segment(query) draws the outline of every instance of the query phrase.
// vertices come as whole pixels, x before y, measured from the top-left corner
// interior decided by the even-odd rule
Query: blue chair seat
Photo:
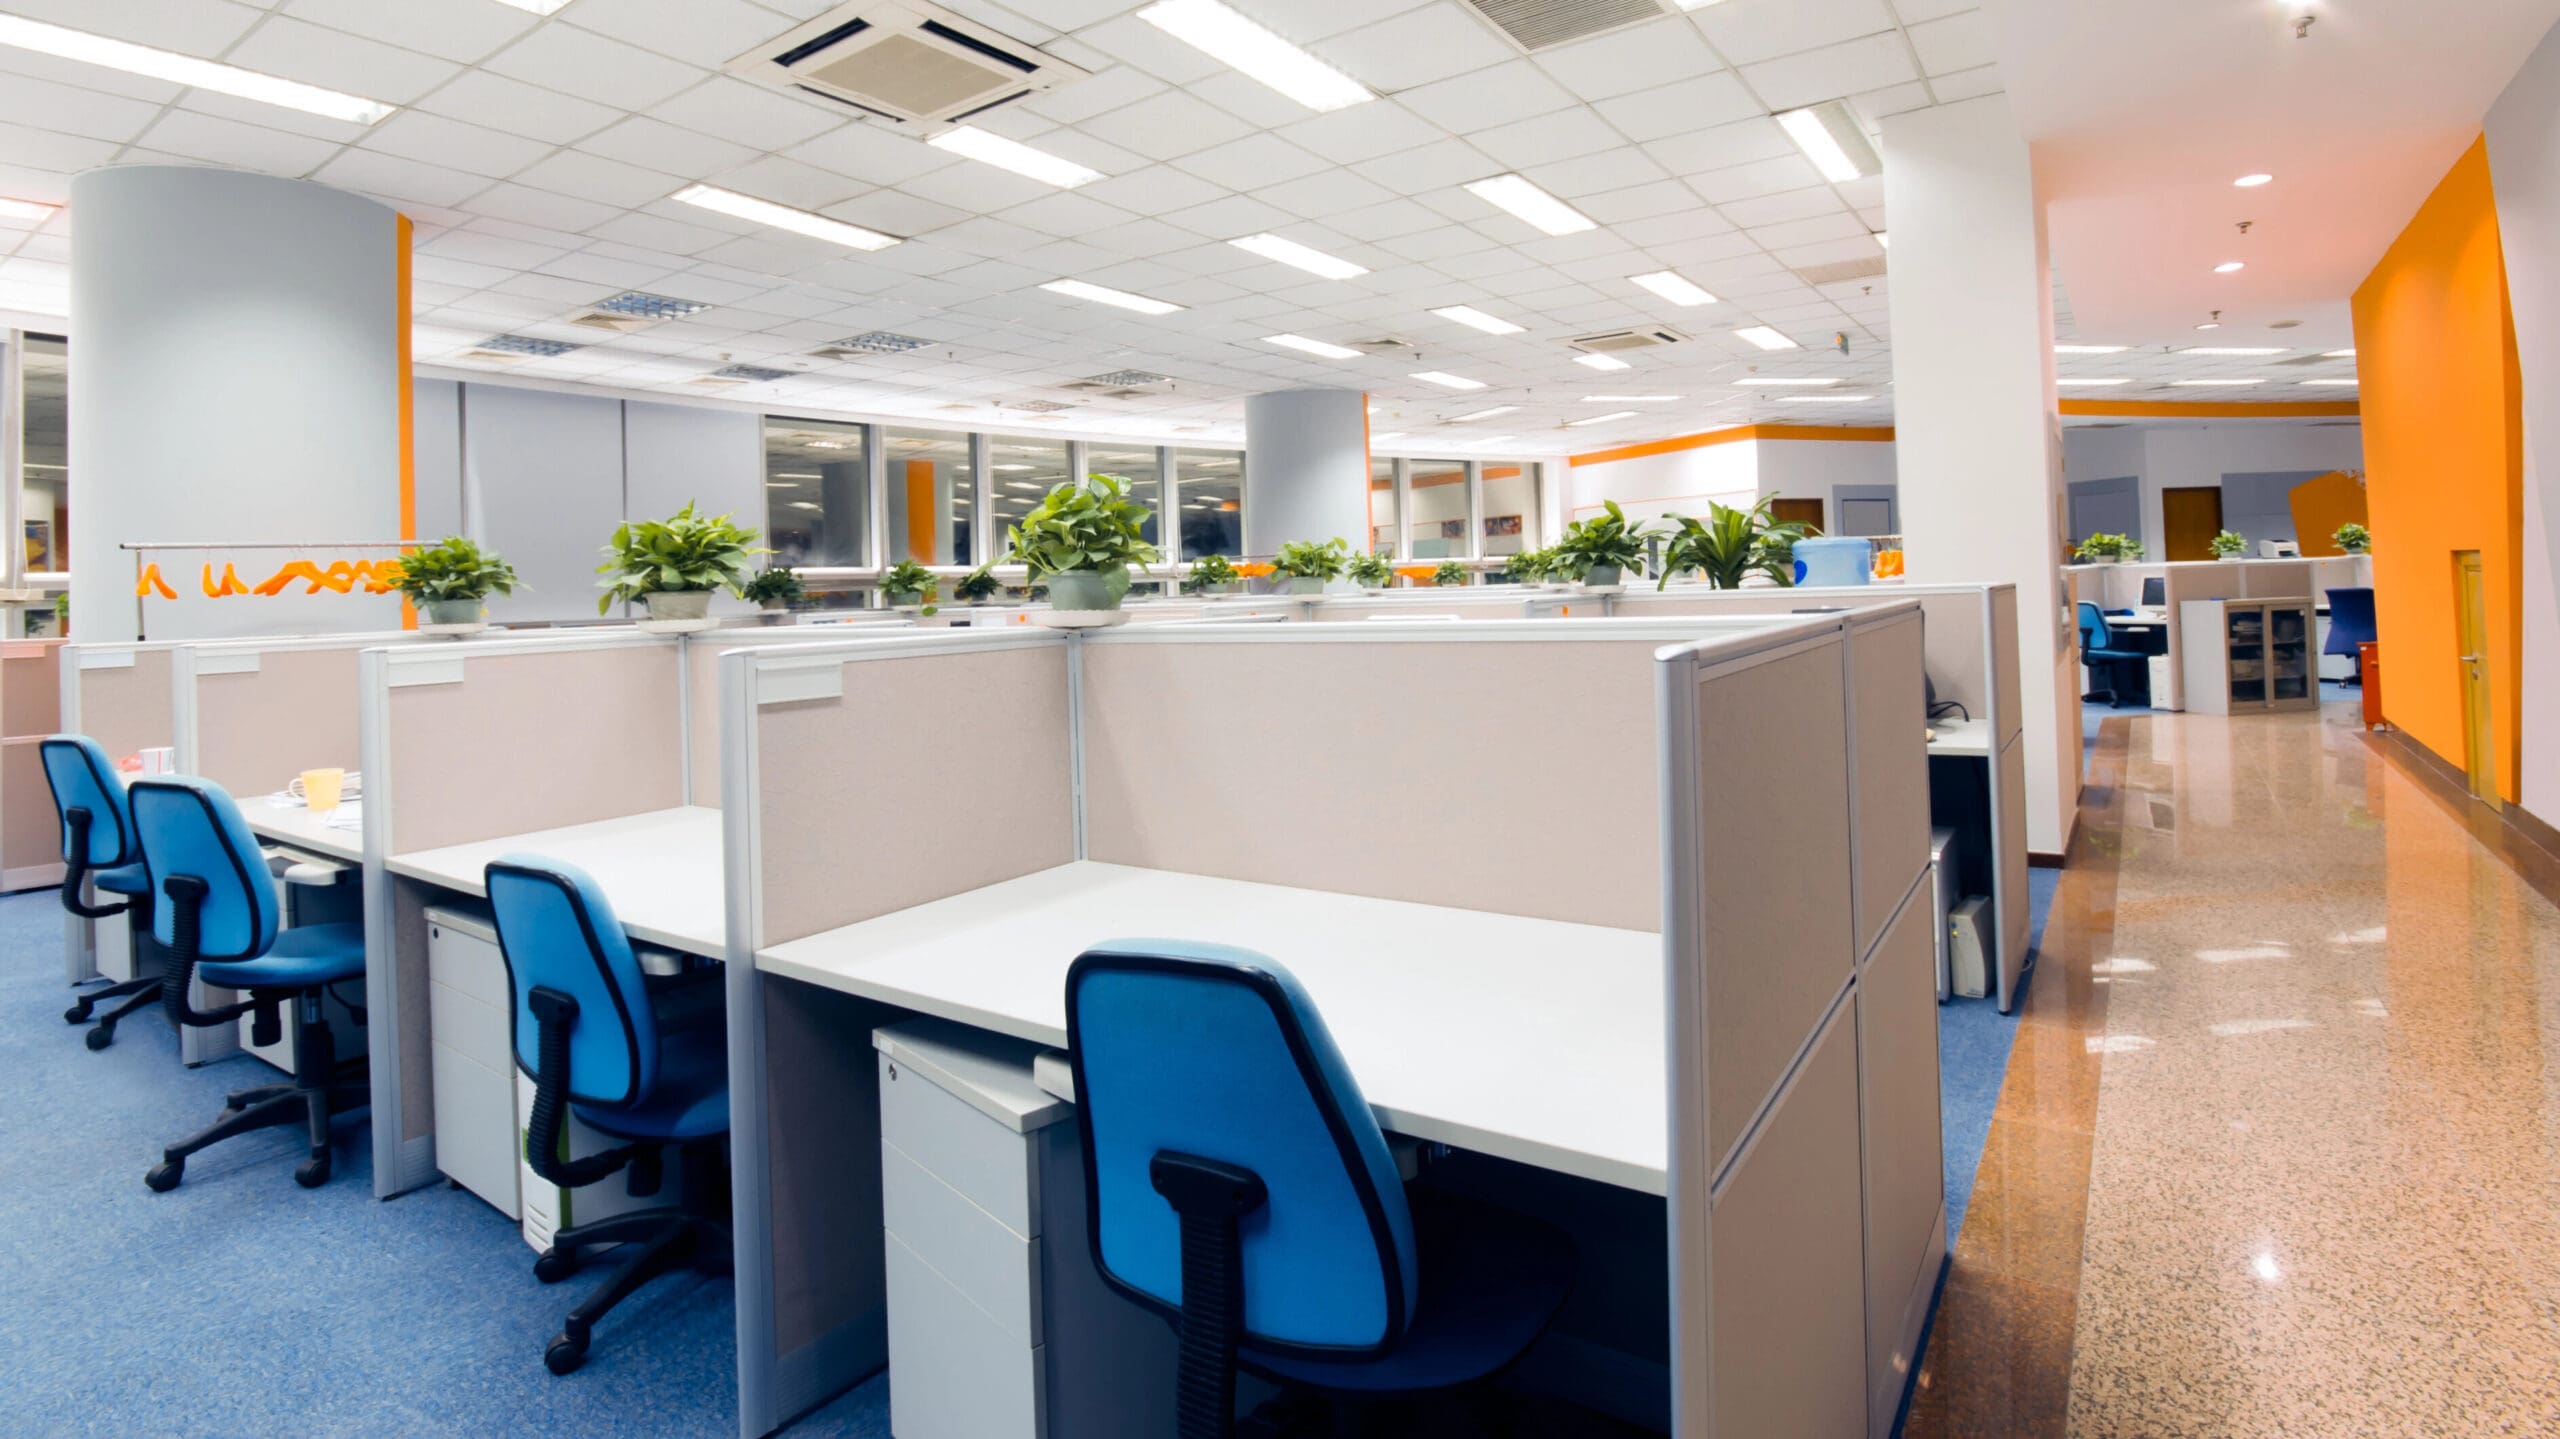
[[[724,1030],[717,1022],[681,1029],[661,1030],[655,1084],[647,1098],[637,1105],[618,1107],[572,1104],[580,1120],[603,1132],[622,1139],[686,1141],[723,1134],[729,1127],[728,1075]]]
[[[291,928],[280,931],[268,953],[256,959],[236,962],[203,962],[196,970],[206,983],[228,989],[306,988],[353,978],[365,972],[364,930],[358,924],[331,924]]]
[[[138,862],[92,872],[91,878],[97,890],[132,896],[144,895],[150,893],[150,883],[145,866]]]
[[[1395,1349],[1375,1360],[1334,1361],[1270,1354],[1245,1343],[1237,1356],[1241,1366],[1276,1380],[1377,1397],[1425,1393],[1473,1383],[1505,1367],[1539,1338],[1571,1289],[1576,1253],[1567,1235],[1540,1220],[1417,1188],[1407,1192],[1415,1220],[1421,1287],[1412,1323]]]

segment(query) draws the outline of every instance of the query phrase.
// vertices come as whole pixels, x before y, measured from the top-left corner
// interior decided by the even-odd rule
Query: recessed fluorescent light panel
[[[1631,276],[1631,282],[1676,305],[1692,307],[1716,303],[1717,297],[1671,270]]]
[[[1443,372],[1430,371],[1414,373],[1409,378],[1456,390],[1479,390],[1488,387],[1486,383]]]
[[[1805,378],[1762,377],[1745,377],[1735,381],[1735,385],[1759,387],[1809,387],[1814,388],[1831,386],[1840,383],[1838,377]]]
[[[1050,292],[1155,316],[1176,313],[1185,307],[1176,304],[1075,280],[1061,280],[1044,284],[1040,288]]]
[[[1629,363],[1609,355],[1595,353],[1576,356],[1576,363],[1600,371],[1622,371],[1632,368]]]
[[[1056,187],[1070,189],[1100,178],[1100,172],[1078,163],[977,127],[961,125],[930,138],[927,143],[939,149],[1000,168]]]
[[[1763,350],[1774,351],[1799,348],[1795,342],[1771,328],[1764,326],[1754,326],[1736,330],[1736,336]]]
[[[2129,378],[2105,378],[2061,377],[2056,380],[2057,387],[2109,387],[2120,386],[2130,383]]]
[[[0,16],[0,44],[368,126],[396,112],[396,106],[227,65],[13,16]]]
[[[1776,117],[1783,130],[1828,182],[1841,183],[1880,173],[1880,158],[1846,103],[1836,101],[1780,114]]]
[[[1583,404],[1665,403],[1678,401],[1683,397],[1675,395],[1587,395],[1580,398]]]
[[[2193,379],[2172,381],[2174,387],[2240,387],[2255,386],[2264,382],[2259,378],[2235,378],[2233,379]]]
[[[1358,358],[1361,352],[1352,348],[1291,334],[1283,334],[1265,337],[1265,343],[1295,350],[1329,359],[1345,360]]]
[[[581,344],[550,339],[507,334],[490,337],[470,348],[476,349],[544,358],[557,357],[585,347]]]
[[[43,222],[58,212],[60,207],[45,203],[0,197],[0,219]]]
[[[706,302],[699,302],[635,291],[627,291],[598,302],[593,308],[618,316],[655,321],[687,317],[712,307]]]
[[[1368,273],[1367,268],[1272,234],[1259,234],[1228,242],[1233,246],[1328,279],[1347,279]]]
[[[1453,418],[1448,423],[1468,423],[1515,412],[1520,408],[1515,405],[1501,405]]]
[[[2178,352],[2182,354],[2204,356],[2258,357],[2280,355],[2287,352],[2281,347],[2189,347]]]
[[[1551,236],[1561,236],[1596,229],[1596,222],[1517,174],[1506,174],[1466,184],[1465,188],[1487,202],[1512,214]]]
[[[1568,427],[1582,427],[1602,424],[1637,416],[1639,412],[1630,410],[1623,410],[1566,423]]]
[[[830,348],[834,348],[882,354],[906,353],[926,346],[931,342],[920,338],[896,333],[875,330],[831,342]]]
[[[1498,318],[1473,307],[1461,305],[1436,309],[1431,312],[1438,316],[1489,334],[1502,335],[1521,333],[1524,327]]]
[[[686,204],[858,250],[878,251],[901,243],[898,238],[771,202],[698,183],[678,192],[673,199]]]
[[[1336,110],[1377,98],[1367,87],[1216,0],[1165,0],[1138,12],[1139,17],[1259,82],[1320,113]]]
[[[2108,355],[2122,353],[2130,347],[2114,345],[2071,344],[2055,344],[2054,353],[2062,355]]]

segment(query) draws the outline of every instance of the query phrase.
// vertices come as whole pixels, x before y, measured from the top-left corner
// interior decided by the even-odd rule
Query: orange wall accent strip
[[[909,557],[926,564],[937,563],[937,523],[939,508],[935,497],[936,462],[928,459],[909,459],[904,465]]]
[[[2458,769],[2465,749],[2454,554],[2475,549],[2481,556],[2489,637],[2488,674],[2498,788],[2509,801],[2517,797],[2521,737],[2523,421],[2520,370],[2485,138],[2457,162],[2353,296],[2353,312],[2365,417],[2366,501],[2371,514],[2378,630],[2387,660],[2385,699],[2388,720]]]
[[[412,323],[412,259],[414,224],[410,217],[402,214],[395,216],[396,253],[395,284],[398,386],[398,444],[399,450],[398,539],[416,540],[415,396],[414,391]],[[419,621],[414,605],[404,596],[402,600],[402,629],[413,630]]]
[[[2360,413],[2359,401],[2218,402],[2064,400],[2059,403],[2059,413],[2065,416],[2143,418],[2304,418],[2357,417]]]
[[[1610,450],[1571,456],[1568,463],[1575,467],[1635,459],[1752,440],[1891,442],[1896,432],[1890,427],[1859,428],[1760,424],[1643,443]]]

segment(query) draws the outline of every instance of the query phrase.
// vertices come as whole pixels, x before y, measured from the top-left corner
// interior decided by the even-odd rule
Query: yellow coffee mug
[[[338,807],[345,771],[341,768],[326,768],[302,772],[300,781],[307,808],[313,813],[328,813]]]

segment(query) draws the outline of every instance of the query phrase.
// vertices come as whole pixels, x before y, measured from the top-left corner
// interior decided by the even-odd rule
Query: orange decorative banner
[[[137,579],[136,597],[143,597],[155,591],[163,598],[173,600],[177,598],[176,593],[164,579],[157,563],[145,564]]]
[[[232,563],[224,563],[218,577],[211,562],[201,566],[200,589],[208,599],[251,595],[273,598],[295,582],[303,583],[305,595],[326,591],[344,596],[359,589],[370,596],[393,593],[404,573],[399,559],[332,560],[325,566],[306,558],[286,562],[278,571],[253,588],[242,581]],[[178,598],[156,562],[145,564],[137,579],[136,595],[141,598],[156,593],[164,600]]]

